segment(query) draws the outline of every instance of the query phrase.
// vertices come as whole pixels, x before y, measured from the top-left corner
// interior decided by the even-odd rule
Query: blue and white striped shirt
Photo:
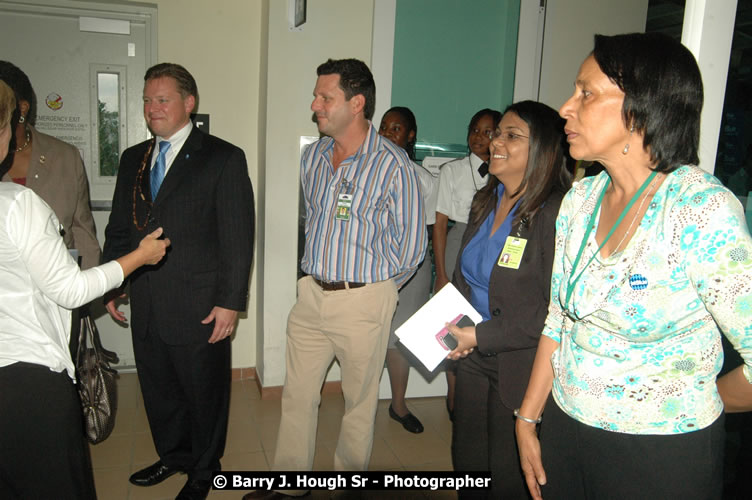
[[[398,288],[408,280],[424,257],[427,241],[424,207],[417,177],[405,151],[378,135],[376,128],[371,123],[365,140],[357,152],[344,160],[335,171],[332,162],[334,139],[325,137],[306,148],[301,160],[301,176],[306,210],[305,233],[305,253],[300,266],[304,272],[324,281],[376,282],[394,278]],[[336,220],[335,215],[340,194],[352,194],[352,203],[349,220]]]

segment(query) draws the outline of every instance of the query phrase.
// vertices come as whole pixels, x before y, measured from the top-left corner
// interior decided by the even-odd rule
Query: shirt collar
[[[478,167],[483,163],[483,160],[473,153],[470,153],[469,157],[470,159],[470,163],[473,169],[477,171]]]
[[[369,120],[368,122],[369,128],[364,141],[356,152],[350,157],[357,157],[363,154],[368,154],[379,150],[384,149],[383,138],[379,135],[377,130],[373,125],[373,123]],[[334,144],[334,139],[328,136],[322,140],[328,141],[322,150],[325,154],[330,154]]]
[[[182,128],[176,132],[168,139],[166,139],[160,136],[155,136],[156,143],[158,146],[161,141],[166,141],[170,142],[172,151],[175,151],[180,149],[175,147],[178,145],[182,146],[192,130],[193,126],[193,122],[189,120],[187,124]]]

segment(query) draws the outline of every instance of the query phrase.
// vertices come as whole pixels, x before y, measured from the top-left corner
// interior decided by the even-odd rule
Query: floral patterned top
[[[744,375],[752,384],[752,243],[739,200],[714,177],[695,167],[684,166],[669,174],[655,194],[641,222],[625,248],[604,259],[598,254],[575,284],[568,309],[564,303],[568,280],[574,276],[572,267],[599,196],[608,177],[605,172],[576,184],[563,199],[556,225],[556,252],[553,266],[551,303],[543,334],[559,342],[559,347],[551,357],[554,371],[553,398],[564,411],[581,423],[611,431],[635,434],[671,434],[691,432],[709,426],[724,409],[715,382],[723,361],[720,332],[724,333],[745,360]],[[577,270],[578,274],[599,246],[592,231]]]

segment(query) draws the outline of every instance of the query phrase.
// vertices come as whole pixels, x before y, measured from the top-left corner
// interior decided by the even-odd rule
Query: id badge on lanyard
[[[528,240],[521,237],[521,231],[528,225],[528,221],[527,217],[523,217],[517,229],[515,237],[510,234],[506,239],[504,246],[498,260],[497,265],[501,267],[518,270],[520,266]],[[515,212],[517,206],[515,204]]]
[[[353,202],[352,187],[352,183],[345,180],[342,184],[340,191],[338,195],[335,213],[335,219],[342,221],[349,221],[351,216],[351,210]]]

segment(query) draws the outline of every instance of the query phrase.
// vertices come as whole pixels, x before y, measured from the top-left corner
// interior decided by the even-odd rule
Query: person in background
[[[461,244],[462,237],[466,229],[472,200],[475,194],[486,185],[488,178],[489,145],[497,126],[501,119],[501,112],[485,108],[474,114],[468,125],[467,142],[470,152],[467,157],[446,163],[441,167],[432,240],[434,255],[436,276],[434,286],[434,294],[449,282],[452,275]],[[447,409],[451,418],[453,406],[455,378],[455,365],[449,362],[446,367],[447,387]],[[448,231],[449,220],[455,221],[453,227]]]
[[[136,249],[113,262],[82,271],[69,253],[58,231],[59,222],[53,210],[33,191],[15,183],[0,183],[0,299],[0,430],[0,499],[52,498],[70,500],[87,500],[97,498],[89,462],[79,398],[74,385],[74,367],[68,346],[70,330],[71,309],[88,302],[120,284],[124,278],[143,265],[159,263],[170,243],[169,239],[160,240],[161,228],[145,236]],[[4,175],[14,162],[16,125],[21,115],[12,89],[0,79],[0,175]]]
[[[438,292],[452,277],[463,234],[467,225],[472,199],[477,192],[486,185],[488,178],[489,145],[495,130],[501,119],[501,112],[485,108],[473,115],[468,126],[467,141],[470,152],[466,157],[446,163],[440,168],[439,185],[436,205],[435,222],[433,229],[433,244],[435,257],[436,277],[433,292]],[[448,224],[451,219],[455,223],[449,231]]]
[[[14,152],[12,164],[8,172],[3,175],[2,181],[12,181],[30,188],[52,208],[61,224],[63,240],[68,248],[77,249],[80,256],[82,269],[87,269],[100,264],[101,253],[90,205],[88,179],[79,151],[76,147],[36,130],[36,97],[28,76],[13,64],[7,61],[0,61],[0,77],[15,91],[21,115],[14,131],[17,146]]]
[[[538,102],[522,101],[507,108],[490,144],[489,183],[474,196],[467,228],[452,282],[482,316],[482,321],[474,326],[460,328],[454,325],[447,327],[458,340],[458,347],[448,356],[458,361],[452,444],[452,454],[455,471],[491,470],[492,489],[488,491],[459,491],[459,498],[483,498],[528,499],[527,489],[520,469],[516,446],[513,410],[521,405],[548,308],[555,236],[555,221],[562,198],[571,185],[571,178],[566,168],[563,122],[552,108]]]
[[[595,35],[595,48],[579,68],[573,94],[560,109],[572,158],[601,162],[606,171],[582,180],[565,196],[557,220],[550,306],[525,397],[517,414],[516,431],[520,460],[532,496],[536,499],[606,498],[721,499],[723,485],[724,413],[752,410],[752,244],[740,202],[718,180],[697,167],[703,88],[700,72],[692,53],[678,41],[662,33],[637,33],[612,36]],[[722,363],[722,333],[741,355],[745,363],[717,379]]]
[[[386,363],[390,381],[392,398],[389,410],[390,417],[400,423],[408,431],[414,433],[424,432],[423,424],[407,408],[405,398],[409,375],[410,366],[405,356],[396,346],[398,340],[395,331],[427,301],[430,295],[432,275],[431,261],[428,252],[415,274],[399,291],[398,304],[391,325],[389,341],[386,357]],[[415,162],[415,145],[417,138],[417,125],[415,117],[408,107],[392,107],[383,115],[379,130],[380,135],[387,138],[406,151],[419,180],[425,209],[427,227],[431,226],[435,219],[435,209],[438,180],[426,169]]]

